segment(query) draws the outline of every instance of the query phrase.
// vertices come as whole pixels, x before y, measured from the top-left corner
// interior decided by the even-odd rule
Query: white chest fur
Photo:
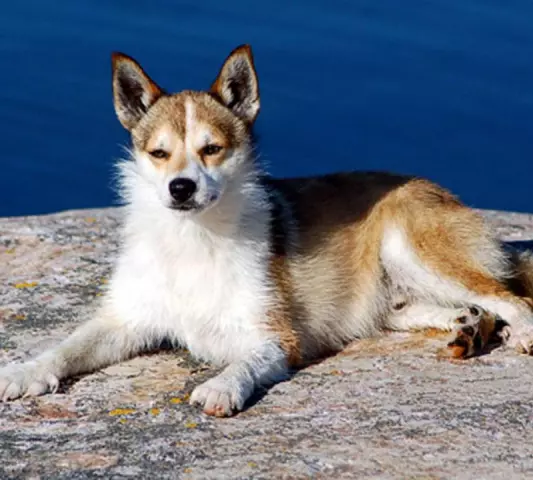
[[[268,260],[268,244],[264,230],[247,224],[248,232],[237,231],[234,235],[226,236],[215,235],[204,227],[187,218],[176,221],[176,216],[164,214],[146,223],[132,216],[127,224],[125,247],[112,280],[109,299],[115,315],[134,328],[148,329],[148,341],[168,336],[188,348],[196,356],[220,363],[230,362],[243,356],[267,335],[264,328],[269,299]]]

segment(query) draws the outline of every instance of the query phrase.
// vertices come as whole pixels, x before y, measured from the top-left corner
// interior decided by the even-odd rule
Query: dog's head
[[[250,47],[246,45],[237,48],[227,58],[209,91],[185,91],[175,94],[167,94],[149,77],[135,60],[121,53],[114,53],[112,57],[114,107],[120,122],[131,133],[134,157],[138,165],[140,174],[154,186],[163,205],[181,212],[200,212],[215,204],[222,196],[229,180],[249,168],[251,141],[251,128],[260,108],[258,83]]]

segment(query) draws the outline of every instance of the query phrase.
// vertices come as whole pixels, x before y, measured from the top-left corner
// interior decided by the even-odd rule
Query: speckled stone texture
[[[186,352],[168,350],[144,356],[64,383],[58,394],[0,405],[0,478],[115,478],[175,478],[208,479],[316,478],[401,479],[533,478],[533,358],[498,349],[485,356],[461,362],[442,359],[436,354],[446,343],[448,335],[390,334],[381,338],[354,342],[344,352],[296,373],[293,378],[256,397],[246,411],[231,419],[210,419],[186,403],[191,389],[214,372],[189,358]],[[59,342],[81,322],[88,319],[104,289],[117,252],[120,209],[68,212],[49,216],[0,219],[0,364],[23,359]],[[533,241],[533,215],[484,212],[505,241]]]

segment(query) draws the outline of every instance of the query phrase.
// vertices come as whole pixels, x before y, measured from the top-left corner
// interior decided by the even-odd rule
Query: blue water
[[[298,175],[350,169],[381,169],[426,176],[455,191],[466,203],[479,207],[533,212],[531,185],[533,173],[533,4],[532,0],[352,0],[321,2],[315,0],[269,1],[155,0],[144,2],[129,0],[23,0],[2,3],[0,15],[0,216],[42,213],[74,208],[106,206],[117,202],[111,179],[113,160],[120,156],[128,137],[114,116],[111,99],[110,52],[117,49],[136,57],[159,84],[169,90],[208,87],[229,50],[242,43],[252,43],[261,84],[262,110],[257,124],[263,159],[275,175]]]

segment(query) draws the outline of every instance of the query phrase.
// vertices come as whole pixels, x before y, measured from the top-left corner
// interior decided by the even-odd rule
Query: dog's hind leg
[[[414,303],[408,303],[404,301],[399,302],[395,301],[392,306],[391,311],[387,316],[385,326],[390,329],[402,331],[415,330],[421,330],[431,328],[447,331],[451,331],[456,324],[456,319],[463,313],[463,308],[446,307],[436,304],[418,302]]]
[[[394,304],[392,310],[387,319],[386,326],[392,330],[409,331],[423,330],[433,328],[445,331],[454,331],[453,338],[449,343],[450,355],[457,358],[466,358],[481,353],[490,344],[499,344],[506,339],[507,332],[506,328],[507,324],[497,316],[478,306],[473,306],[459,308],[445,307],[435,304],[428,304],[422,303],[408,304],[403,302]]]
[[[391,315],[391,322],[401,323],[405,328],[433,327],[448,330],[452,327],[456,317],[448,310],[460,307],[478,306],[499,320],[493,327],[501,329],[500,336],[511,346],[522,352],[533,354],[533,314],[531,303],[515,295],[508,288],[502,274],[497,271],[495,258],[504,256],[495,244],[489,245],[485,242],[483,255],[469,252],[467,247],[463,245],[434,245],[430,242],[421,242],[415,247],[408,234],[399,227],[390,227],[384,234],[381,253],[383,266],[394,285],[409,292],[410,298],[415,299],[413,307],[397,317]],[[482,256],[489,258],[484,265]],[[502,328],[502,321],[509,325]],[[417,302],[427,307],[417,306]],[[416,232],[419,237],[424,233]]]

